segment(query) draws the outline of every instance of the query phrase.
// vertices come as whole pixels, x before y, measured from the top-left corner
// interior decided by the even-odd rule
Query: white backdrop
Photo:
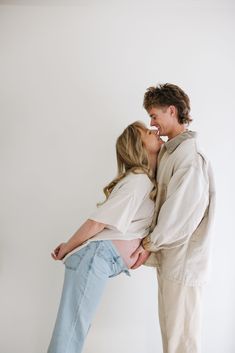
[[[234,112],[235,10],[232,0],[194,0],[182,1],[136,0],[12,1],[0,1],[0,50],[1,182],[0,299],[0,351],[4,353],[45,353],[54,323],[63,280],[63,265],[50,259],[50,251],[60,242],[68,238],[90,214],[97,201],[103,200],[102,187],[117,173],[114,147],[116,138],[125,126],[135,120],[149,121],[146,113],[142,107],[143,94],[148,86],[161,82],[170,82],[180,85],[191,97],[193,123],[191,128],[199,132],[199,141],[214,166],[217,188],[217,215],[214,230],[213,270],[210,282],[205,289],[203,353],[235,353],[234,331],[235,321],[235,278],[233,210],[234,188]],[[161,352],[161,340],[157,317],[157,287],[154,270],[145,267],[133,272],[130,279],[123,275],[111,280],[89,334],[84,353],[152,353]]]

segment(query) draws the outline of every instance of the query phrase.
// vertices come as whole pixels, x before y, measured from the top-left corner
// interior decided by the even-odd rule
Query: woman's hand
[[[51,253],[52,258],[55,260],[62,260],[69,251],[68,251],[67,247],[67,243],[62,243],[55,248],[53,253]]]
[[[140,266],[147,260],[150,255],[150,252],[146,250],[141,246],[143,245],[139,245],[139,246],[131,256],[131,258],[138,256],[137,260],[133,266],[132,265],[131,269],[136,269]]]

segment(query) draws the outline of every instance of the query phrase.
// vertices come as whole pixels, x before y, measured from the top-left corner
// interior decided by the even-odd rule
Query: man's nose
[[[155,126],[154,121],[152,118],[150,121],[150,126]]]

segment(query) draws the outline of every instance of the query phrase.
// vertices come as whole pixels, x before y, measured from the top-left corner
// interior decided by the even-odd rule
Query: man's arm
[[[167,191],[166,199],[161,208],[158,217],[157,224],[152,233],[151,233],[143,239],[141,245],[132,256],[139,254],[139,256],[136,262],[132,267],[132,269],[136,269],[144,263],[149,256],[151,251],[155,252],[161,249],[168,249],[179,246],[186,242],[192,234],[199,224],[203,217],[209,201],[209,186],[207,174],[203,165],[201,167],[179,168],[172,177],[168,186]]]
[[[172,177],[168,186],[167,191],[166,199],[161,208],[158,217],[157,224],[152,233],[145,237],[141,244],[146,250],[155,252],[161,249],[168,249],[179,246],[185,243],[193,233],[201,221],[203,217],[209,201],[209,185],[207,172],[204,165],[200,166],[192,166],[189,168],[180,168]]]

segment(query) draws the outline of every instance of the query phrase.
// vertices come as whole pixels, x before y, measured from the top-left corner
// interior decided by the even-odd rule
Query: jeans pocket
[[[124,273],[129,276],[130,276],[130,273],[121,256],[117,256],[119,257],[114,258],[112,262],[112,266],[113,272],[109,277],[114,277],[122,273]]]
[[[86,254],[88,250],[88,246],[86,246],[81,249],[67,258],[64,264],[65,264],[66,269],[67,269],[71,270],[76,271],[79,265],[83,258]]]
[[[102,258],[103,258],[109,267],[110,271],[110,273],[109,278],[114,277],[122,273],[123,271],[126,275],[130,276],[130,275],[129,271],[122,258],[113,246],[112,244],[107,244],[110,242],[105,241],[101,243],[100,242],[99,250],[98,248],[97,255]]]

